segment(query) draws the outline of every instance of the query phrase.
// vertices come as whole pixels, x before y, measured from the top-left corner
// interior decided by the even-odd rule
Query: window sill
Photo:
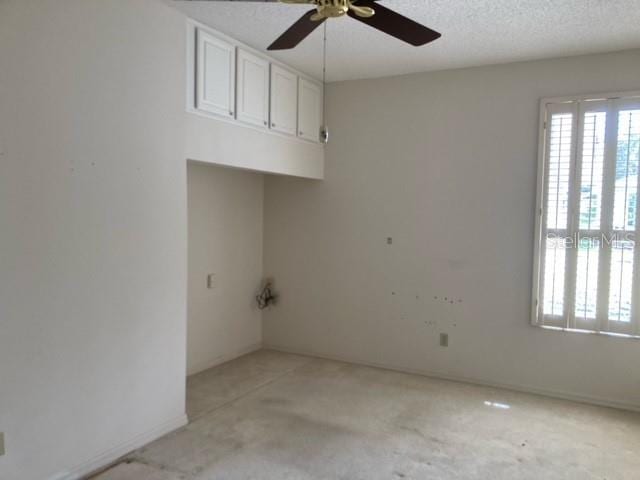
[[[559,331],[569,333],[587,334],[610,337],[640,340],[640,336],[636,335],[616,333],[614,332],[607,332],[590,330],[576,329],[563,327],[559,327],[546,325],[534,325],[532,326],[546,330]]]

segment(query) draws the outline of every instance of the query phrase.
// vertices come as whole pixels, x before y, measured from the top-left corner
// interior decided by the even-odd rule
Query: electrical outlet
[[[5,454],[5,450],[4,437],[4,433],[2,432],[0,432],[0,456],[6,455]]]
[[[441,333],[440,336],[440,346],[444,347],[448,347],[449,341],[449,337],[447,333]]]

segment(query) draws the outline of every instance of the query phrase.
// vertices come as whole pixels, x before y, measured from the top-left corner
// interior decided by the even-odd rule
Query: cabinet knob
[[[233,111],[229,111],[229,115],[232,116],[233,116]]]
[[[271,124],[272,127],[276,127],[276,124],[274,123]]]
[[[303,131],[299,131],[299,135],[303,135]]]
[[[264,122],[265,127],[268,123],[267,121],[264,121]]]

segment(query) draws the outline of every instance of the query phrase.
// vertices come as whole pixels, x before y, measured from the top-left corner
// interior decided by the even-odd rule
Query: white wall
[[[265,133],[244,134],[244,128],[202,118],[193,121],[185,112],[186,17],[158,0],[1,0],[0,11],[0,431],[5,432],[7,455],[0,458],[1,480],[46,480],[70,472],[69,479],[100,465],[184,422],[187,295],[187,219],[186,160],[194,150],[203,153],[196,158],[223,163],[234,142],[251,141],[254,148],[242,147],[262,169],[273,158],[262,150]],[[280,144],[280,155],[305,161],[308,150]],[[197,131],[191,131],[190,123],[198,123]]]
[[[0,458],[0,479],[37,480],[70,470],[153,431],[177,427],[184,419],[186,268],[186,207],[184,147],[182,43],[183,21],[172,10],[152,1],[7,1],[0,3],[0,130],[6,150],[0,164],[0,319],[0,428],[5,431],[7,455]]]
[[[254,299],[262,278],[263,216],[263,175],[254,173],[202,164],[189,163],[187,171],[188,183],[189,263],[188,286],[187,365],[190,375],[260,347],[262,338],[261,323],[261,313]],[[207,274],[215,274],[211,290],[207,287]]]
[[[540,97],[640,89],[640,50],[623,53],[580,57],[332,84],[328,90],[328,123],[333,135],[327,149],[324,183],[269,177],[265,186],[265,275],[274,275],[282,296],[278,306],[264,315],[265,343],[280,348],[440,375],[548,392],[640,409],[640,342],[633,340],[546,331],[530,326],[530,310],[539,102]],[[450,333],[450,347],[439,348],[439,332]],[[386,237],[393,237],[393,245],[387,245]]]

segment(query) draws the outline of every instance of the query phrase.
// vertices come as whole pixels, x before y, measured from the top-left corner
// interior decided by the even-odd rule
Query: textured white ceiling
[[[640,0],[381,0],[384,5],[442,33],[441,39],[421,47],[412,47],[350,18],[331,19],[328,23],[327,81],[377,77],[427,71],[636,48],[640,47]],[[170,1],[187,15],[262,51],[306,11],[309,6],[268,3],[197,1]],[[317,78],[321,76],[322,27],[318,29],[292,51],[269,52],[275,58]]]

